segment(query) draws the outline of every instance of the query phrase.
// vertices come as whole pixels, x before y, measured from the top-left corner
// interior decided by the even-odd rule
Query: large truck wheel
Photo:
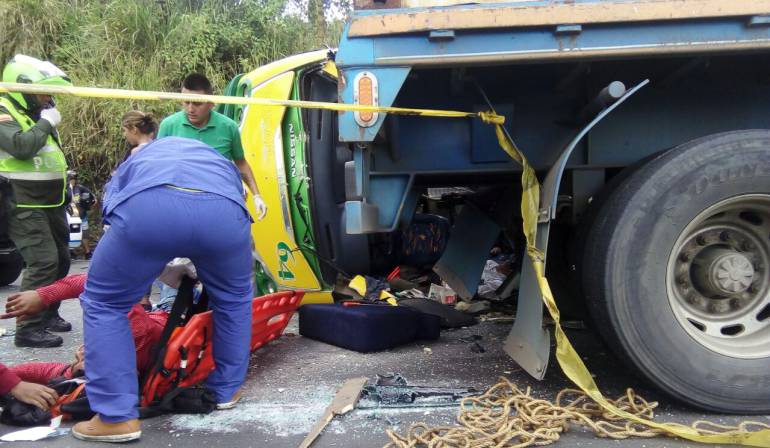
[[[16,280],[20,275],[23,268],[23,260],[20,254],[14,249],[9,250],[0,250],[0,286],[5,286]]]
[[[703,409],[741,413],[765,413],[770,411],[770,130],[728,132],[702,138],[673,149],[645,164],[617,186],[599,213],[590,232],[583,260],[583,284],[589,309],[607,343],[642,376],[676,398]]]
[[[656,158],[661,156],[667,151],[663,150],[648,156],[626,167],[622,171],[611,177],[602,190],[593,196],[571,238],[566,250],[568,269],[569,292],[566,296],[572,301],[576,301],[585,311],[585,296],[582,285],[583,272],[585,267],[582,263],[587,247],[588,237],[595,224],[598,215],[614,190],[634,173],[642,167]],[[593,322],[589,322],[590,326],[595,326]],[[557,302],[561,311],[562,306]],[[550,256],[548,267],[551,264]]]

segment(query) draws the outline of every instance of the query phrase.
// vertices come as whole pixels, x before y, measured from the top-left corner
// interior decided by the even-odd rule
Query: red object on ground
[[[136,349],[137,359],[137,370],[142,374],[151,366],[152,348],[159,339],[168,317],[165,311],[146,312],[141,305],[137,304],[127,313]],[[47,286],[36,289],[46,307],[71,298],[77,298],[83,293],[85,284],[87,280],[87,274],[78,274],[65,277]],[[42,384],[47,384],[57,374],[45,381],[32,381]]]
[[[387,281],[390,281],[399,276],[400,272],[400,266],[397,266],[387,277]]]
[[[79,397],[79,395],[83,392],[85,387],[85,383],[82,383],[75,388],[71,393],[61,396],[51,408],[49,412],[50,412],[52,417],[63,416],[63,420],[71,420],[71,416],[62,412],[61,406],[72,402]]]
[[[161,337],[163,329],[168,319],[168,313],[164,311],[147,312],[140,304],[135,304],[132,308],[128,315],[129,322],[136,349],[136,363],[137,369],[140,375],[147,371],[152,365],[152,355],[154,347]]]
[[[203,381],[215,368],[211,345],[212,326],[211,310],[193,316],[185,326],[176,330],[169,340],[163,364],[163,372],[153,372],[144,385],[142,392],[141,406],[148,406],[159,400],[174,387],[188,387]],[[252,336],[250,346],[252,352],[280,336],[299,305],[304,294],[303,292],[285,291],[258,297],[253,300],[252,311]]]
[[[4,365],[0,363],[0,395],[4,395],[10,392],[21,380],[18,376],[11,371]]]

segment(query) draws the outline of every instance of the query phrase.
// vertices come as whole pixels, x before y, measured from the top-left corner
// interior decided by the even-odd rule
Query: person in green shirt
[[[245,158],[238,127],[233,120],[213,110],[215,104],[208,102],[204,103],[200,102],[184,101],[182,110],[167,117],[161,122],[157,138],[172,136],[189,138],[200,141],[210,146],[235,164],[241,174],[242,179],[252,193],[257,219],[262,219],[267,212],[267,208],[259,193],[251,168]],[[183,81],[181,91],[183,93],[212,95],[213,91],[211,84],[207,77],[198,73],[194,73],[187,76]]]

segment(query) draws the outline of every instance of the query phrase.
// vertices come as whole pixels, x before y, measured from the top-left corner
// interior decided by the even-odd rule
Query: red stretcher
[[[174,389],[193,386],[203,381],[215,368],[211,345],[212,325],[212,311],[207,311],[193,315],[183,327],[176,328],[169,339],[161,367],[152,369],[142,388],[141,407],[147,407],[159,402],[165,394]],[[252,308],[252,336],[250,346],[252,352],[280,336],[300,304],[304,292],[285,291],[254,298]]]

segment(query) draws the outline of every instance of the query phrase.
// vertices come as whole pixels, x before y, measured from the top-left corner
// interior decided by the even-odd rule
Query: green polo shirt
[[[188,138],[200,141],[214,148],[226,158],[232,160],[244,160],[244,153],[237,124],[229,118],[215,111],[211,111],[211,115],[207,124],[202,128],[198,128],[190,123],[184,111],[179,111],[167,117],[161,122],[158,133],[158,138],[171,136]]]

